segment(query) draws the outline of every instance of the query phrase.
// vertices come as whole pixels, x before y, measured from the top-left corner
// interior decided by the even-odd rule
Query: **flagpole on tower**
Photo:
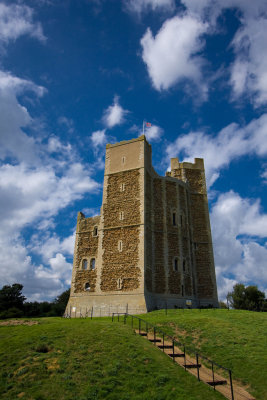
[[[144,134],[144,129],[145,121],[143,119],[143,136]]]

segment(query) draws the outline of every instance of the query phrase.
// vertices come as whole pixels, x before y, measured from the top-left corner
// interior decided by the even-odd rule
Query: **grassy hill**
[[[130,326],[116,322],[112,323],[110,318],[78,319],[43,318],[37,320],[38,324],[32,325],[0,326],[0,388],[1,398],[13,400],[19,398],[30,400],[64,399],[79,400],[101,399],[122,400],[130,399],[155,400],[175,399],[184,400],[224,399],[221,395],[202,383],[171,362],[169,358],[144,339],[135,334]],[[206,354],[220,363],[233,369],[234,376],[251,386],[254,395],[259,399],[265,399],[263,375],[266,370],[266,361],[264,351],[264,342],[266,347],[266,314],[218,310],[171,310],[166,317],[163,310],[147,314],[142,317],[158,325],[163,325],[166,331],[182,338],[187,334],[186,343],[198,343],[198,347]]]
[[[252,394],[258,399],[267,399],[267,386],[266,382],[267,374],[267,313],[261,313],[237,310],[220,310],[212,309],[208,310],[168,310],[166,316],[164,310],[153,312],[141,317],[155,325],[160,325],[165,332],[181,340],[184,343],[193,347],[225,367],[230,368],[233,372],[234,379],[239,380],[247,389]]]

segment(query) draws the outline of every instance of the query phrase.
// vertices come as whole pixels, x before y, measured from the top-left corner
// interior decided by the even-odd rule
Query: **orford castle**
[[[78,216],[70,298],[66,312],[85,315],[92,307],[102,311],[102,315],[107,315],[111,312],[143,313],[158,308],[163,308],[211,306],[217,307],[218,303],[212,243],[203,159],[196,158],[194,163],[180,163],[177,158],[171,159],[171,171],[164,177],[159,176],[153,168],[151,160],[151,147],[144,135],[139,138],[106,146],[106,151],[103,199],[100,216],[87,218],[80,212]]]

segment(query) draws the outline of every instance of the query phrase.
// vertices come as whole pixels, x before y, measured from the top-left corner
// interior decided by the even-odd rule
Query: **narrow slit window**
[[[187,261],[183,260],[183,272],[187,271],[186,270],[186,262]]]
[[[118,248],[119,252],[122,252],[123,246],[123,244],[121,240],[119,240],[118,244]]]
[[[122,280],[120,277],[117,281],[117,289],[120,290],[122,289]]]
[[[91,270],[95,270],[95,261],[96,263],[95,258],[92,258],[90,262],[90,268]]]
[[[82,269],[85,270],[87,269],[88,263],[86,259],[85,258],[82,262]]]
[[[180,215],[180,223],[182,227],[183,225],[183,217],[184,216]]]
[[[97,236],[98,234],[98,228],[96,225],[93,230],[93,236]]]
[[[172,222],[173,226],[176,226],[177,222],[176,221],[176,212],[173,212],[172,217]]]
[[[184,296],[184,285],[182,285],[182,296]]]
[[[85,284],[85,291],[90,291],[91,287],[90,288],[90,283],[88,282],[86,283]]]
[[[119,219],[122,220],[124,219],[124,213],[122,210],[119,214]]]
[[[125,183],[122,183],[120,186],[120,190],[121,192],[125,191]]]
[[[174,271],[176,271],[177,273],[178,269],[178,258],[176,258],[178,257],[174,258],[174,262],[173,267]]]
[[[122,165],[124,165],[126,161],[126,157],[124,155],[122,158]]]

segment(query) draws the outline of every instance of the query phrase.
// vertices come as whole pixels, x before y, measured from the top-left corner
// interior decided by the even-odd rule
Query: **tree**
[[[258,287],[253,285],[245,287],[243,284],[237,284],[233,287],[233,291],[227,294],[227,298],[232,308],[239,309],[255,311],[266,311],[266,305],[265,294],[258,289]]]
[[[62,316],[64,313],[69,299],[70,293],[70,288],[62,293],[54,300],[52,310],[54,315]]]
[[[22,294],[23,285],[16,283],[11,286],[7,285],[5,285],[0,291],[0,311],[5,311],[12,308],[15,308],[19,310],[23,310],[23,304],[26,299]]]

